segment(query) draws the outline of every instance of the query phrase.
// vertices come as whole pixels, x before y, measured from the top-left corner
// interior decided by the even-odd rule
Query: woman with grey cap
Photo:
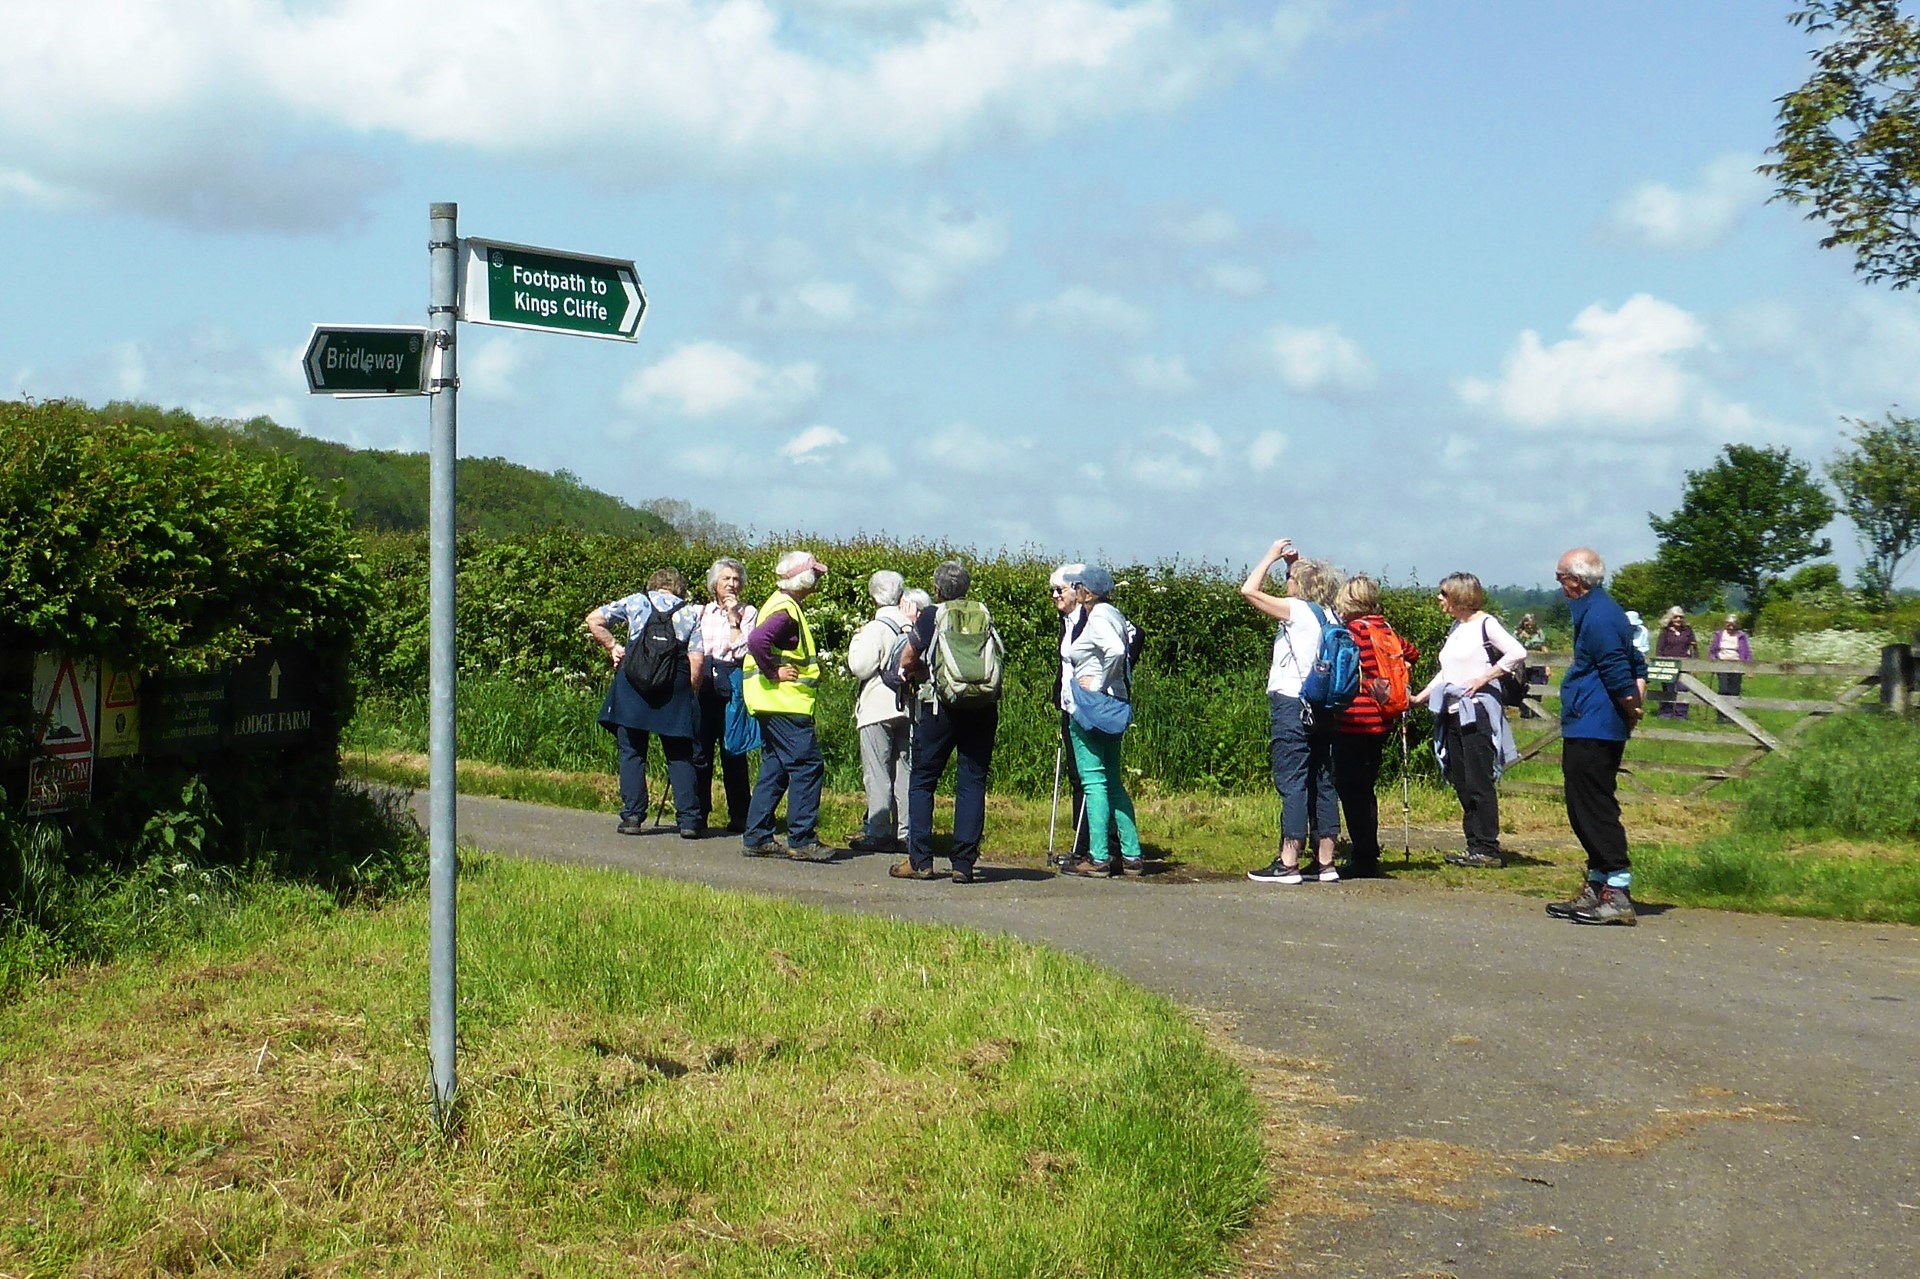
[[[1077,715],[1069,725],[1069,737],[1084,796],[1089,860],[1070,864],[1069,873],[1089,877],[1107,877],[1116,871],[1108,844],[1109,830],[1118,830],[1122,865],[1127,873],[1138,875],[1144,868],[1132,801],[1126,790],[1121,764],[1123,734],[1089,729]],[[1086,610],[1086,624],[1065,650],[1072,677],[1063,682],[1063,700],[1071,713],[1074,698],[1089,693],[1130,701],[1129,635],[1126,620],[1110,602],[1115,583],[1111,574],[1101,567],[1088,566],[1068,575],[1067,582],[1077,604]]]
[[[846,660],[849,671],[860,683],[854,708],[868,811],[862,832],[848,841],[848,848],[864,852],[893,852],[904,844],[907,834],[908,751],[912,721],[903,691],[885,678],[890,664],[898,663],[900,645],[919,612],[904,602],[902,574],[884,569],[871,574],[868,592],[877,609],[872,619],[856,631],[850,640]]]

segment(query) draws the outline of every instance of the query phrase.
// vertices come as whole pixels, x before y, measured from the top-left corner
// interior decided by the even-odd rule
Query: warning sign
[[[140,724],[138,691],[139,687],[138,672],[131,668],[119,666],[114,658],[109,658],[104,661],[100,677],[101,697],[99,721],[97,725],[97,757],[116,758],[134,755],[138,752]]]
[[[28,810],[32,813],[56,812],[89,802],[96,743],[94,724],[99,691],[97,663],[54,654],[36,655],[32,693],[37,718],[36,755],[30,768]]]

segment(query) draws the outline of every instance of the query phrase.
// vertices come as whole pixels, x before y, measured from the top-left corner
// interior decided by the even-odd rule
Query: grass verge
[[[478,860],[463,871],[461,1131],[449,1142],[435,1136],[423,1099],[425,898],[316,921],[293,911],[199,943],[158,965],[127,965],[49,982],[0,1015],[0,1273],[668,1274],[1187,1275],[1220,1269],[1264,1190],[1261,1112],[1242,1074],[1168,1003],[1054,951],[963,931],[851,917],[689,886],[524,863]]]
[[[1721,803],[1622,791],[1623,816],[1632,842],[1636,896],[1646,903],[1862,921],[1920,923],[1920,850],[1903,838],[1862,839],[1738,830],[1736,812]],[[1508,868],[1495,872],[1462,869],[1445,864],[1444,854],[1462,847],[1457,803],[1450,791],[1415,783],[1408,794],[1380,794],[1385,867],[1393,878],[1450,890],[1512,892],[1542,899],[1565,896],[1584,873],[1585,859],[1567,826],[1558,798],[1515,794],[1501,800],[1503,840],[1510,857]],[[1143,789],[1135,797],[1142,840],[1157,879],[1236,877],[1272,858],[1280,808],[1273,795],[1228,797]],[[459,772],[462,791],[614,813],[618,789],[611,777],[525,770],[462,762]],[[1049,803],[991,794],[985,857],[991,863],[1039,866],[1048,849]],[[361,752],[345,759],[347,769],[369,780],[422,788],[428,780],[425,756]],[[828,792],[823,801],[822,833],[842,838],[858,829],[865,803],[858,795]],[[950,802],[942,798],[936,811],[936,831],[950,827]],[[1059,831],[1054,845],[1063,846],[1069,832]]]

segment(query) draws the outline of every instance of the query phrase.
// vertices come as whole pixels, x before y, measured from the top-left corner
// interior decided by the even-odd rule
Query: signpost
[[[455,463],[457,454],[457,321],[627,341],[636,340],[647,305],[633,261],[457,236],[457,204],[431,204],[429,327],[317,325],[303,359],[311,392],[344,396],[430,395],[429,490],[430,801],[429,822],[429,1044],[434,1111],[443,1126],[451,1122],[456,1085],[456,844],[454,554]],[[263,731],[295,731],[301,726],[282,709],[268,707],[252,720]],[[278,696],[269,670],[268,701]]]
[[[470,238],[462,243],[459,318],[464,321],[634,342],[644,318],[646,300],[633,262]]]
[[[316,325],[302,360],[311,393],[340,396],[415,396],[427,393],[427,378],[431,362],[427,357],[429,341],[426,329],[414,326]]]

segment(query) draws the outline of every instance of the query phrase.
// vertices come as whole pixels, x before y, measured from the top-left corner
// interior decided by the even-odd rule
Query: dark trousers
[[[1084,791],[1069,736],[1071,716],[1065,711],[1060,713],[1060,729],[1063,765],[1071,791],[1071,822],[1074,833],[1068,856],[1073,859],[1088,856],[1089,836],[1084,818]],[[1121,857],[1120,842],[1116,828],[1109,834],[1109,857]]]
[[[775,813],[784,794],[788,800],[788,841],[795,846],[817,843],[816,827],[824,778],[824,764],[811,715],[765,714],[758,716],[763,742],[760,775],[749,806],[743,842],[750,848],[773,838]]]
[[[1563,788],[1569,825],[1587,854],[1590,880],[1628,872],[1630,865],[1627,842],[1616,794],[1617,780],[1625,742],[1598,739],[1564,739],[1562,745]]]
[[[1331,740],[1334,781],[1351,846],[1351,862],[1355,867],[1374,868],[1378,866],[1380,851],[1378,832],[1378,802],[1376,789],[1384,746],[1388,739],[1386,734],[1335,733]]]
[[[1498,798],[1494,768],[1496,745],[1493,729],[1483,717],[1464,727],[1452,713],[1442,715],[1447,778],[1462,806],[1462,827],[1468,851],[1496,855],[1500,854]]]
[[[622,796],[622,817],[638,820],[645,817],[650,802],[646,766],[649,737],[656,736],[644,730],[615,726],[613,730],[617,750],[619,782]],[[697,830],[703,827],[697,802],[693,761],[694,739],[658,735],[675,804],[677,825],[681,830]]]
[[[915,721],[909,789],[909,856],[914,869],[931,869],[933,860],[931,840],[935,789],[949,757],[957,753],[953,834],[951,861],[955,870],[971,869],[977,860],[984,829],[985,801],[998,718],[998,705],[969,709],[921,707]]]
[[[724,734],[726,710],[731,694],[730,667],[720,665],[717,672],[711,664],[699,691],[699,729],[695,739],[694,761],[700,822],[703,827],[711,821],[714,759],[719,758],[730,829],[745,829],[751,794],[748,757],[725,752],[721,744]]]
[[[1743,672],[1716,672],[1716,692],[1724,697],[1738,698],[1742,694],[1743,680]],[[1724,712],[1716,712],[1717,722],[1724,723],[1732,722]]]
[[[1299,842],[1304,849],[1309,833],[1320,839],[1334,839],[1339,832],[1339,803],[1335,788],[1331,733],[1308,731],[1303,722],[1301,700],[1270,691],[1270,760],[1273,782],[1282,803],[1282,839]]]

